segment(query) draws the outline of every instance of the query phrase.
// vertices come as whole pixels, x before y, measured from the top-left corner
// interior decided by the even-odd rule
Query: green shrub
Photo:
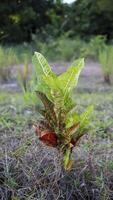
[[[78,38],[73,39],[66,37],[68,36],[63,35],[55,40],[50,39],[50,40],[45,42],[39,41],[37,37],[34,37],[33,42],[34,40],[34,46],[35,50],[39,51],[44,55],[50,60],[58,60],[69,61],[74,59],[78,57],[86,57],[87,53],[86,52],[87,46],[86,42]]]
[[[73,39],[62,37],[60,39],[59,37],[58,44],[58,48],[59,54],[63,60],[65,60],[69,61],[78,57],[80,57],[84,56],[85,53],[84,48],[85,50],[85,45],[86,45],[84,41],[80,40],[79,38]]]
[[[31,62],[31,56],[32,52],[30,48],[28,47],[30,46],[25,47],[24,45],[11,47],[6,47],[0,46],[0,80],[4,82],[4,81],[8,81],[10,79],[12,74],[11,75],[12,67],[15,65],[26,63],[26,62],[29,63]]]
[[[105,83],[106,81],[109,85],[111,82],[110,76],[113,75],[113,46],[105,46],[105,48],[99,51],[99,61],[101,65],[103,71]]]
[[[0,49],[0,77],[1,81],[7,81],[10,77],[11,79],[11,66],[13,66],[16,62],[17,64],[17,55],[16,55],[14,50],[11,48],[5,48],[1,46]]]
[[[92,106],[88,107],[84,113],[80,114],[76,111],[74,103],[72,99],[72,91],[76,86],[78,81],[79,75],[84,66],[84,59],[79,59],[73,62],[69,69],[62,74],[57,76],[51,69],[45,58],[39,53],[35,52],[33,59],[33,64],[35,72],[34,82],[34,86],[33,91],[35,91],[37,95],[43,103],[43,107],[39,111],[43,118],[39,121],[37,125],[34,126],[37,135],[42,142],[49,146],[56,147],[62,155],[64,169],[67,170],[71,168],[72,163],[71,158],[71,154],[73,149],[78,143],[83,135],[87,133],[89,122],[89,117],[92,111]]]
[[[93,37],[91,38],[87,47],[88,47],[86,50],[86,52],[87,56],[88,56],[96,60],[98,60],[99,51],[103,49],[105,47],[105,43],[106,39],[105,36],[98,35],[98,36]]]

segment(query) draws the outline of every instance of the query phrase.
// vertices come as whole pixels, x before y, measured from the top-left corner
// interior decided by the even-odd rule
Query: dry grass
[[[102,149],[101,146],[97,149],[93,149],[96,145],[97,141],[92,145],[87,143],[87,148],[84,143],[85,138],[73,154],[74,160],[75,163],[71,172],[64,172],[60,165],[60,161],[58,157],[58,153],[52,148],[47,148],[40,143],[35,136],[30,137],[33,134],[31,130],[28,132],[24,132],[18,137],[12,136],[7,138],[4,134],[3,144],[4,142],[4,149],[2,146],[2,155],[4,155],[1,159],[0,165],[1,177],[1,199],[27,199],[31,200],[40,199],[56,199],[93,199],[97,200],[104,199],[112,199],[113,195],[113,181],[112,168],[110,170],[110,161],[112,160],[112,156],[113,152],[110,147],[110,143],[108,140],[108,147],[105,143],[106,147]],[[93,141],[89,139],[90,143]],[[112,167],[113,167],[113,161],[112,163]]]

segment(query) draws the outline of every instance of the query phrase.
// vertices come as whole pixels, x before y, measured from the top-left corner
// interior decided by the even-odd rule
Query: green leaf
[[[35,84],[35,90],[41,91],[46,94],[46,95],[51,101],[55,103],[55,107],[64,107],[64,108],[69,110],[72,106],[72,101],[70,97],[69,92],[76,86],[81,69],[82,69],[84,64],[84,60],[82,59],[75,61],[67,71],[61,75],[57,77],[52,71],[49,65],[46,60],[40,53],[36,52],[35,51],[35,55],[33,57],[33,63],[35,67],[36,75],[36,83],[38,83],[39,84]]]
[[[64,97],[62,89],[60,87],[60,83],[57,77],[46,76],[48,77],[43,77],[43,81],[44,80],[46,85],[48,86],[52,102],[54,102],[55,106],[55,107],[57,110],[61,108],[62,107],[63,109],[64,103]]]
[[[53,77],[49,75],[45,77],[43,75],[43,79],[45,83],[46,84],[47,84],[50,90],[53,91],[59,91],[60,90],[61,92],[60,87],[60,82],[59,82],[57,77]]]
[[[79,128],[78,126],[77,131],[76,135],[81,134],[82,131],[82,134],[85,130],[87,126],[88,127],[89,122],[89,118],[93,110],[93,106],[89,106],[86,110],[85,112],[84,112],[80,115],[76,113],[72,112],[69,112],[66,117],[65,121],[66,125],[66,128],[71,130],[72,129],[72,133],[75,133],[76,131],[75,132],[76,128],[76,125],[79,124]],[[75,131],[74,129],[71,128],[75,127]]]
[[[66,117],[65,124],[66,122],[66,128],[69,128],[73,126],[74,124],[79,122],[80,120],[80,118],[78,114],[77,113],[69,112],[67,116]]]
[[[49,76],[47,75],[55,76],[55,75],[52,71],[50,66],[49,65],[47,61],[43,56],[43,55],[37,52],[35,52],[33,57],[32,60],[34,67],[35,65],[35,69],[37,76],[37,77],[42,78],[42,76]]]
[[[50,76],[55,77],[57,76],[52,72],[52,71],[47,61],[42,55],[43,54],[41,54],[37,52],[35,52],[33,57],[32,60],[34,67],[34,76],[33,81],[34,89],[35,91],[39,91],[45,93],[48,97],[50,100],[50,91],[48,86],[45,82],[43,78],[46,77]]]
[[[84,66],[84,59],[79,59],[73,62],[73,63],[66,72],[59,76],[58,79],[60,82],[60,87],[64,92],[65,97],[66,95],[66,94],[73,90],[76,86],[78,81],[79,75],[81,71]]]
[[[84,128],[88,125],[89,121],[89,118],[93,111],[93,106],[91,105],[92,106],[88,106],[85,112],[80,115],[80,128]]]

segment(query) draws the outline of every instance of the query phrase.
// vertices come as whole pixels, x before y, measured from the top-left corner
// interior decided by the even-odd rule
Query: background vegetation
[[[97,35],[106,35],[108,40],[112,40],[113,30],[113,4],[112,0],[99,0],[101,1],[95,0],[96,1],[88,0],[78,0],[70,4],[64,4],[62,0],[38,0],[38,4],[36,0],[14,0],[10,1],[0,1],[0,41],[3,43],[17,43],[28,42],[32,41],[33,34],[37,35],[39,41],[40,37],[44,42],[60,36],[65,33],[67,33],[68,37],[72,38],[78,36],[83,39],[89,40],[90,37]]]

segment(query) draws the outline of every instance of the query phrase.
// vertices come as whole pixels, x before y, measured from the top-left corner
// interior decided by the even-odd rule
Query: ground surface
[[[84,111],[87,105],[92,104],[94,105],[94,112],[91,121],[91,130],[88,135],[82,139],[78,147],[74,150],[72,155],[74,162],[73,168],[71,172],[65,173],[61,170],[58,152],[53,148],[48,148],[41,144],[36,137],[32,128],[32,124],[38,120],[39,116],[34,108],[35,107],[27,107],[24,102],[18,85],[14,79],[7,84],[0,85],[0,114],[0,151],[1,149],[0,158],[0,177],[1,175],[0,184],[0,199],[5,200],[79,200],[113,200],[113,85],[109,86],[104,83],[101,69],[98,63],[90,61],[86,61],[86,66],[81,74],[77,90],[74,93],[74,99],[78,106],[78,111]],[[55,72],[60,73],[70,64],[61,62],[63,63],[51,63]],[[16,74],[17,67],[13,68],[12,73]]]

